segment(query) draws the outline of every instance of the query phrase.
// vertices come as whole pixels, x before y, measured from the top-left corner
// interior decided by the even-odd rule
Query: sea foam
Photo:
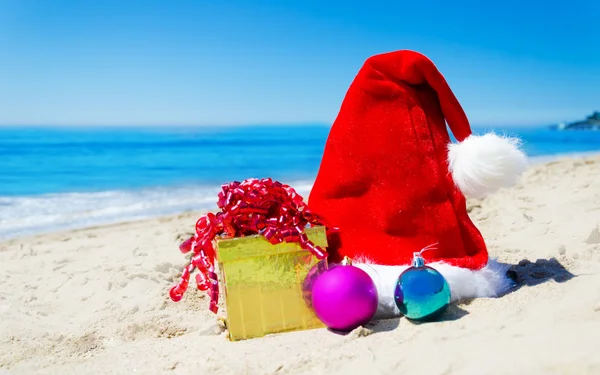
[[[69,193],[14,197],[0,197],[0,240],[48,232],[88,227],[150,218],[175,214],[188,211],[217,211],[217,197],[221,186],[184,186],[182,187],[160,187],[137,190],[120,190],[84,193]],[[311,187],[311,182],[299,181],[290,185],[306,199]]]

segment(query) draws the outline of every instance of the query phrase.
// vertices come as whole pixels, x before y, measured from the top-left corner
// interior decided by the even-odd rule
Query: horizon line
[[[314,121],[304,122],[285,122],[269,122],[259,123],[255,122],[243,123],[217,123],[213,124],[191,123],[153,123],[137,124],[133,123],[109,124],[84,123],[80,124],[69,123],[65,124],[49,123],[42,123],[36,124],[24,123],[18,124],[0,123],[0,128],[15,128],[19,127],[28,128],[33,128],[40,127],[47,128],[81,128],[85,127],[94,128],[101,128],[150,127],[175,127],[198,128],[203,127],[207,128],[222,127],[260,127],[283,126],[297,126],[326,127],[331,127],[334,122],[318,122]],[[470,126],[478,128],[485,127],[505,127],[509,128],[520,127],[546,127],[558,124],[560,122],[543,124],[541,123],[527,123],[519,124],[515,123],[493,124],[475,124],[471,123]]]

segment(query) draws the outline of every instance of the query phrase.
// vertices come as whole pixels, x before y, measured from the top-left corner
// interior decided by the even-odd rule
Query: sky
[[[600,108],[600,4],[597,0],[543,1],[403,1],[273,0],[269,1],[147,0],[0,0],[0,125],[194,125],[332,123],[350,83],[366,59],[372,55],[400,49],[413,49],[430,57],[444,75],[474,125],[539,125],[579,119]]]

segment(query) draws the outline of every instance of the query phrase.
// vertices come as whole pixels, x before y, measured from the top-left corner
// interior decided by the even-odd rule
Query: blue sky
[[[345,92],[364,60],[373,54],[400,49],[413,49],[429,55],[446,77],[474,125],[530,125],[577,119],[600,108],[600,29],[597,25],[600,9],[598,0],[558,2],[524,1],[487,2],[483,1],[282,1],[122,0],[116,1],[0,0],[0,124],[182,124],[329,123],[334,120]]]

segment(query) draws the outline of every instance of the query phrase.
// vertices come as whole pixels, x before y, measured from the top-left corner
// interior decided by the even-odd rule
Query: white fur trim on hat
[[[482,136],[471,135],[459,143],[453,143],[448,146],[448,157],[449,169],[456,185],[466,197],[482,198],[496,191],[501,188],[513,186],[524,171],[527,165],[527,159],[525,155],[520,149],[520,142],[518,138],[502,137],[492,133],[488,133]]]
[[[426,264],[442,274],[449,284],[451,293],[451,301],[454,302],[470,298],[490,298],[502,295],[515,285],[506,274],[508,266],[499,263],[491,259],[486,266],[479,270],[472,270],[454,266],[441,262]],[[394,300],[394,294],[398,276],[410,266],[388,266],[366,263],[352,262],[353,265],[367,272],[374,282],[378,291],[379,305],[374,319],[384,319],[399,316],[400,312]]]

